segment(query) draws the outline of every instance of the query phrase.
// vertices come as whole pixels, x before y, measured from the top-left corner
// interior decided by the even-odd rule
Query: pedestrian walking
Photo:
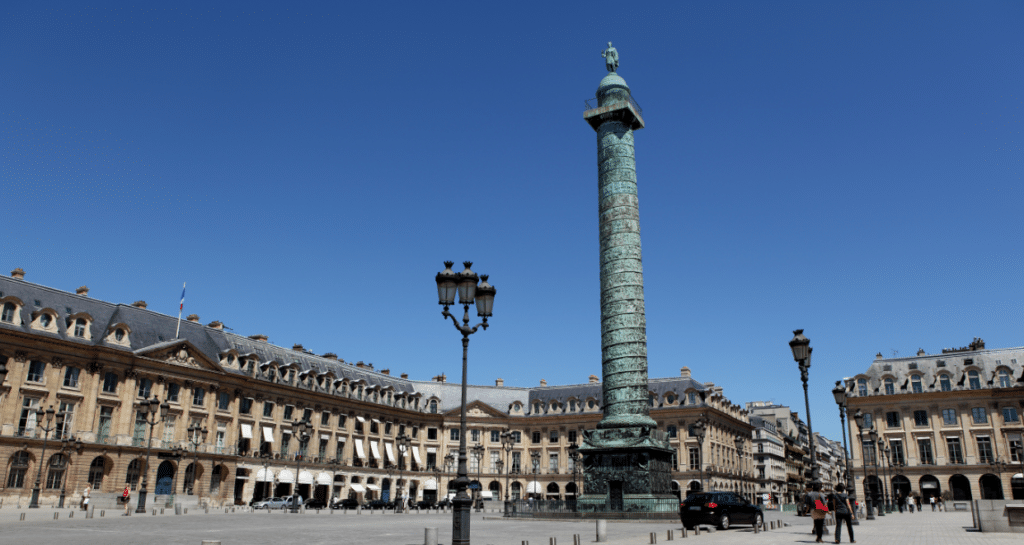
[[[83,492],[82,501],[82,509],[87,511],[90,498],[91,487],[86,486]]]
[[[845,486],[840,483],[835,486],[835,491],[830,497],[830,504],[832,505],[835,518],[835,543],[840,543],[842,525],[845,520],[846,524],[850,543],[856,543],[852,526],[852,520],[856,518],[854,511],[849,501],[849,497],[845,492]]]
[[[130,497],[131,495],[130,490],[130,486],[127,484],[122,494],[122,502],[124,503],[125,509],[123,516],[129,516],[129,511]]]
[[[813,521],[814,534],[818,543],[823,543],[822,537],[823,535],[825,518],[828,512],[827,499],[821,492],[821,482],[813,482],[810,492],[806,494],[803,501],[805,508],[810,514]]]
[[[936,511],[936,499],[934,495],[930,495],[929,500],[931,505],[931,509],[933,512]]]
[[[909,496],[908,499],[908,505],[909,511],[912,515],[915,511],[916,504],[916,500],[915,496]]]

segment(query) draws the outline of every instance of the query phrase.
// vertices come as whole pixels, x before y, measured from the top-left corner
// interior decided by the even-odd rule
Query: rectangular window
[[[864,429],[867,430],[873,428],[873,415],[870,413],[864,413],[863,415]]]
[[[470,438],[472,442],[479,443],[480,441],[480,430],[479,430],[473,429],[475,430],[470,430]]]
[[[20,436],[32,435],[35,432],[37,415],[36,411],[39,406],[39,399],[27,397],[23,399],[22,409],[19,421],[18,434]]]
[[[79,382],[80,369],[75,367],[67,367],[65,370],[63,386],[69,388],[78,388]]]
[[[490,433],[490,442],[493,443],[500,443],[500,431],[496,430],[491,430]]]
[[[914,410],[914,416],[915,426],[928,426],[928,418],[926,410]]]
[[[175,437],[176,417],[175,415],[169,415],[164,419],[163,426],[163,439],[164,443],[172,443]]]
[[[302,420],[308,422],[312,422],[312,409],[307,408],[303,410],[303,416]]]
[[[890,440],[891,457],[891,461],[895,464],[906,464],[902,440]]]
[[[866,465],[874,465],[876,462],[876,455],[875,444],[870,442],[866,442],[863,444],[864,460]]]
[[[291,438],[291,434],[283,431],[281,441],[281,455],[284,457],[288,455],[289,450],[289,446]]]
[[[152,380],[143,378],[138,380],[138,397],[145,399],[149,398],[152,392]]]
[[[39,383],[43,382],[44,377],[45,365],[43,362],[37,361],[31,361],[29,367],[28,373],[26,377],[26,381]]]
[[[216,433],[215,446],[219,449],[223,449],[225,444],[226,433],[226,429],[223,424],[218,424],[218,428]]]
[[[499,473],[498,463],[500,459],[500,453],[497,451],[490,451],[490,473],[495,473],[495,474]]]
[[[559,468],[558,461],[559,457],[557,453],[549,453],[549,464],[548,473],[557,473]]]
[[[577,442],[577,431],[575,430],[570,430],[568,433],[568,437],[567,439],[570,444],[573,444]]]
[[[453,441],[458,441],[460,438],[460,429],[458,428],[452,428],[450,431],[450,440]]]
[[[326,457],[328,443],[328,439],[321,438],[319,443],[318,456],[321,461],[325,461]]]
[[[549,442],[552,443],[558,443],[559,437],[559,432],[556,430],[551,430],[549,433]]]
[[[133,446],[145,446],[145,438],[147,422],[147,415],[145,411],[137,411],[133,430],[132,443]]]
[[[949,459],[949,463],[954,464],[963,464],[964,462],[962,447],[959,437],[947,437],[946,440]]]
[[[180,386],[174,383],[169,383],[167,389],[167,401],[176,403],[179,402]]]
[[[335,458],[339,461],[344,460],[344,449],[345,443],[341,441],[337,441],[335,451]]]
[[[948,374],[941,375],[939,380],[940,384],[940,391],[951,391],[951,380]]]
[[[54,432],[53,439],[59,440],[65,437],[72,437],[74,430],[74,415],[76,406],[73,402],[61,401],[57,410],[64,413],[63,418],[56,423],[57,428]]]
[[[1003,407],[1002,410],[1003,419],[1005,423],[1015,423],[1020,421],[1018,411],[1013,407]]]
[[[514,443],[518,444],[522,443],[522,435],[520,431],[512,431],[512,436]]]
[[[274,403],[270,401],[263,401],[263,418],[272,418],[274,409]]]
[[[104,443],[110,434],[111,428],[113,408],[106,406],[101,406],[98,422],[97,437],[97,443]]]
[[[378,434],[379,432],[379,426],[378,421],[374,420],[371,420],[370,427],[370,433],[373,434]]]
[[[955,409],[942,409],[943,425],[952,426],[957,424],[957,415]]]
[[[2,316],[0,314],[0,320],[7,322],[13,322],[16,307],[13,303],[7,302],[3,304]]]
[[[986,436],[979,436],[977,439],[978,454],[980,463],[991,463],[994,461],[994,457],[990,438]]]
[[[193,397],[192,404],[195,406],[200,407],[204,406],[205,390],[197,387],[193,389]]]
[[[522,468],[521,467],[521,453],[517,451],[518,452],[512,452],[512,464],[511,473],[520,473]]]
[[[357,417],[355,421],[355,432],[358,434],[363,434],[364,432],[364,422],[359,418],[361,417]]]
[[[688,449],[689,461],[689,469],[693,471],[700,471],[700,455],[698,447],[691,447]]]
[[[324,411],[321,415],[321,422],[320,420],[321,427],[329,427],[330,425],[330,416],[331,416],[330,412]]]
[[[385,422],[384,431],[385,436],[389,436],[392,434],[393,424],[392,422]],[[477,439],[478,440],[479,435],[479,431],[475,431]]]
[[[541,440],[541,434],[539,431],[535,431],[531,433],[531,440],[532,444],[540,444]]]
[[[249,415],[252,413],[253,399],[251,398],[240,398],[239,409],[240,414],[245,415]]]
[[[346,429],[347,425],[347,416],[345,415],[339,415],[338,418],[338,423],[337,425],[339,429]]]
[[[218,410],[222,410],[225,411],[229,409],[230,401],[230,395],[226,392],[220,392],[218,395]]]
[[[427,468],[429,469],[433,468],[437,468],[437,457],[436,453],[428,452],[426,456],[426,460]]]
[[[468,469],[470,474],[478,473],[480,465],[477,458],[473,453],[469,453],[468,460]]]
[[[283,418],[284,421],[288,421],[292,420],[294,408],[292,405],[286,405],[284,409],[284,413]]]
[[[918,439],[919,457],[922,464],[933,465],[935,463],[930,439]]]
[[[1021,437],[1017,436],[1016,438],[1009,438],[1009,447],[1011,461],[1016,462],[1021,462],[1022,451],[1022,444]]]
[[[891,411],[886,413],[886,420],[887,428],[899,428],[901,423],[900,420],[899,412]]]
[[[431,441],[436,441],[438,437],[437,429],[435,428],[428,428],[427,431],[427,439]]]
[[[987,416],[987,412],[986,408],[982,407],[975,407],[971,409],[973,422],[975,424],[988,424]]]

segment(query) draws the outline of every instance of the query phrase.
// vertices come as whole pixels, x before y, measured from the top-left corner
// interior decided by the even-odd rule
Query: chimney
[[[16,279],[23,280],[24,280],[25,272],[22,268],[19,267],[11,271],[11,277]]]
[[[495,386],[498,387],[503,387],[504,385],[504,380],[501,378],[499,378],[495,380]]]
[[[541,379],[540,382],[540,386],[542,387],[547,386],[547,382],[545,379]]]
[[[925,356],[926,354],[926,353],[923,349],[919,349],[917,352],[917,356]]]
[[[433,381],[441,383],[445,383],[446,381],[446,375],[442,373],[441,375],[436,376],[432,378],[432,382]]]
[[[594,384],[595,384],[600,382],[600,378],[595,375],[590,375],[589,378],[589,383]]]
[[[681,368],[681,377],[687,379],[691,378],[691,371],[689,367],[685,366]]]
[[[390,370],[388,369],[382,369],[380,373],[384,375],[386,375],[390,376]]]
[[[407,373],[403,373],[399,376],[403,379],[408,379],[408,375]]]
[[[146,309],[148,305],[145,301],[141,300],[140,300],[131,304],[132,307],[140,308],[142,309]]]
[[[206,326],[217,330],[223,330],[224,326],[222,322],[216,320],[211,322]]]
[[[250,339],[262,342],[268,342],[268,338],[266,335],[262,334],[255,334],[249,336]]]
[[[191,314],[186,317],[187,321],[195,323],[199,323],[200,319],[200,317],[196,314]]]
[[[304,348],[302,344],[293,344],[292,350],[295,351],[303,352]]]
[[[875,360],[879,360],[883,359],[881,352],[880,352],[876,354]]]
[[[364,368],[365,366],[364,362],[360,361],[359,360],[356,364],[356,367],[359,368]]]
[[[76,289],[76,294],[88,297],[89,288],[88,287],[84,285]]]
[[[322,355],[323,358],[337,361],[338,360],[338,356],[334,353],[333,352],[329,352]]]
[[[374,367],[375,366],[371,363],[367,363],[366,365],[369,369],[373,369]]]

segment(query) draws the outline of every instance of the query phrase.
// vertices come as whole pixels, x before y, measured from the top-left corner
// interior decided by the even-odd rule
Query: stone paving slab
[[[210,513],[191,511],[187,515],[175,516],[172,510],[166,510],[164,515],[136,514],[125,518],[117,511],[108,510],[104,518],[85,519],[83,511],[76,511],[73,519],[66,518],[70,510],[43,509],[0,509],[0,543],[19,543],[67,545],[200,545],[202,540],[220,540],[223,545],[284,544],[317,545],[356,544],[422,545],[425,527],[437,527],[439,544],[451,543],[451,514],[419,513],[399,514],[375,512],[357,515],[353,512],[289,514],[278,511],[253,513],[238,511],[228,514],[212,508]],[[854,527],[858,544],[944,545],[1022,545],[1020,535],[973,532],[970,512],[892,514]],[[681,538],[681,526],[677,521],[639,522],[608,521],[608,545],[648,545],[650,532],[657,532],[658,545],[709,545],[814,543],[810,518],[769,512],[766,517],[768,521],[782,520],[791,526],[756,534],[747,526]],[[479,545],[519,545],[526,540],[531,545],[549,545],[549,538],[554,537],[560,545],[573,545],[573,534],[580,534],[583,543],[595,543],[595,521],[536,521],[525,519],[504,519],[493,514],[472,513],[472,543]],[[675,539],[669,543],[666,538],[668,530],[673,530]],[[832,543],[831,526],[825,543]],[[59,520],[53,521],[54,512],[59,512]],[[848,543],[845,531],[842,541]]]

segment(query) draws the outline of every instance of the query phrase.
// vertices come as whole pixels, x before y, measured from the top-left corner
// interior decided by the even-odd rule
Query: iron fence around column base
[[[507,502],[506,516],[517,518],[596,518],[619,519],[679,519],[678,508],[668,512],[659,510],[664,507],[664,501],[645,499],[636,499],[624,500],[624,510],[612,510],[596,509],[591,505],[578,504],[574,498],[567,500],[514,500]]]

